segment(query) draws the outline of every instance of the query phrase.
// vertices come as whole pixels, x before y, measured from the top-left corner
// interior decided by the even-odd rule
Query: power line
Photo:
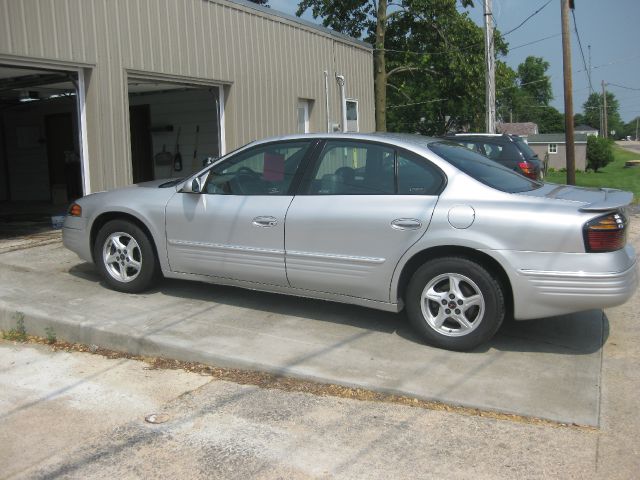
[[[387,48],[379,49],[374,48],[375,51],[381,51],[393,53],[424,55],[441,55],[468,50],[477,47],[482,46],[482,43],[475,43],[459,48],[454,48],[436,52],[414,51],[410,50],[388,49]],[[509,53],[513,50],[534,44],[547,40],[561,36],[561,33],[557,33],[513,47],[509,47]],[[509,56],[508,55],[500,55],[503,57]]]
[[[592,86],[591,75],[590,71],[587,67],[587,65],[580,37],[578,30],[577,25],[575,14],[575,10],[571,10],[573,20],[574,28],[578,42],[580,50],[584,68],[585,69],[589,85],[592,92],[594,91]]]
[[[516,49],[531,45],[550,39],[558,37],[562,35],[561,33],[557,33],[557,34],[552,35],[526,43],[512,47],[509,48],[509,52],[510,52]],[[508,56],[508,53],[507,55],[504,56]]]
[[[536,15],[541,11],[548,5],[550,4],[552,0],[548,0],[544,5],[524,19],[519,25],[510,30],[503,34],[502,35],[503,37],[512,33],[520,28],[529,20]]]
[[[374,51],[380,51],[396,53],[407,53],[419,55],[439,55],[468,50],[476,47],[483,46],[484,42],[477,42],[458,48],[454,48],[436,52],[427,52],[391,49],[384,48],[380,49],[374,48]],[[527,17],[517,26],[503,34],[498,32],[501,37],[508,35],[520,28],[528,21],[550,4],[552,0],[548,0],[546,3]],[[521,45],[509,49],[510,51],[519,48],[540,42],[552,38],[562,35],[559,32],[558,34],[546,37]],[[496,28],[498,25],[492,12],[490,15]]]
[[[550,81],[552,77],[548,76],[549,77],[537,80],[536,80],[519,84],[509,85],[511,86],[503,87],[496,90],[498,91],[502,91],[512,89],[517,89],[523,86],[543,82]]]
[[[388,109],[393,108],[399,108],[413,106],[427,104],[445,101],[451,100],[447,98],[440,98],[442,99],[437,99],[428,101],[412,103],[408,104],[393,105],[387,106]]]
[[[620,59],[609,62],[608,63],[595,66],[592,67],[592,69],[596,69],[616,64],[621,63],[629,63],[636,60],[640,59],[640,56],[636,56],[632,57],[628,57],[624,59]],[[581,70],[577,72],[581,72],[585,70]]]
[[[614,86],[625,89],[630,90],[636,91],[640,91],[640,88],[635,88],[621,85],[609,82],[606,83],[609,85]]]

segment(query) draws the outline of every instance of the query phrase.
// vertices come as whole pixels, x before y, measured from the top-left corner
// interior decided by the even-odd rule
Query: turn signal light
[[[608,252],[622,249],[626,244],[627,229],[628,221],[621,213],[612,213],[592,220],[585,225],[584,232],[585,247],[588,252]]]
[[[76,203],[72,203],[74,204],[71,204],[68,210],[68,215],[71,216],[80,217],[82,214],[82,210],[81,206]]]

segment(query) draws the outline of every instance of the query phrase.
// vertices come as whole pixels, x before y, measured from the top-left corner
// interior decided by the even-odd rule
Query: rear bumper
[[[586,253],[565,254],[549,253],[520,252],[519,259],[512,264],[518,265],[517,270],[509,275],[512,283],[514,302],[514,317],[519,320],[539,318],[567,314],[586,310],[607,308],[623,304],[633,295],[638,286],[638,265],[633,248],[629,246],[620,251],[600,254]],[[551,268],[533,268],[532,264],[543,265]]]

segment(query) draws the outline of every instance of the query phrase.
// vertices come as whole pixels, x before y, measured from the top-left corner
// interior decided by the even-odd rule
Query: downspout
[[[347,133],[347,119],[346,104],[345,81],[345,76],[336,74],[336,80],[339,86],[340,90],[341,114],[341,129],[343,133]]]
[[[324,71],[325,91],[326,114],[326,123],[327,133],[331,133],[330,109],[329,104],[329,75],[328,71]]]

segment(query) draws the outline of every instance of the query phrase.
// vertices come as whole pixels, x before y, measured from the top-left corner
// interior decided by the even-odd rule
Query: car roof
[[[478,133],[457,133],[455,134],[448,134],[443,137],[451,140],[458,139],[478,139],[495,141],[516,142],[522,138],[518,135],[500,134]]]
[[[392,133],[386,132],[376,132],[372,133],[315,133],[286,135],[261,139],[253,144],[269,143],[275,141],[299,140],[314,139],[341,140],[357,140],[387,143],[402,147],[413,148],[426,148],[428,144],[445,140],[447,139],[423,136],[418,134]]]

